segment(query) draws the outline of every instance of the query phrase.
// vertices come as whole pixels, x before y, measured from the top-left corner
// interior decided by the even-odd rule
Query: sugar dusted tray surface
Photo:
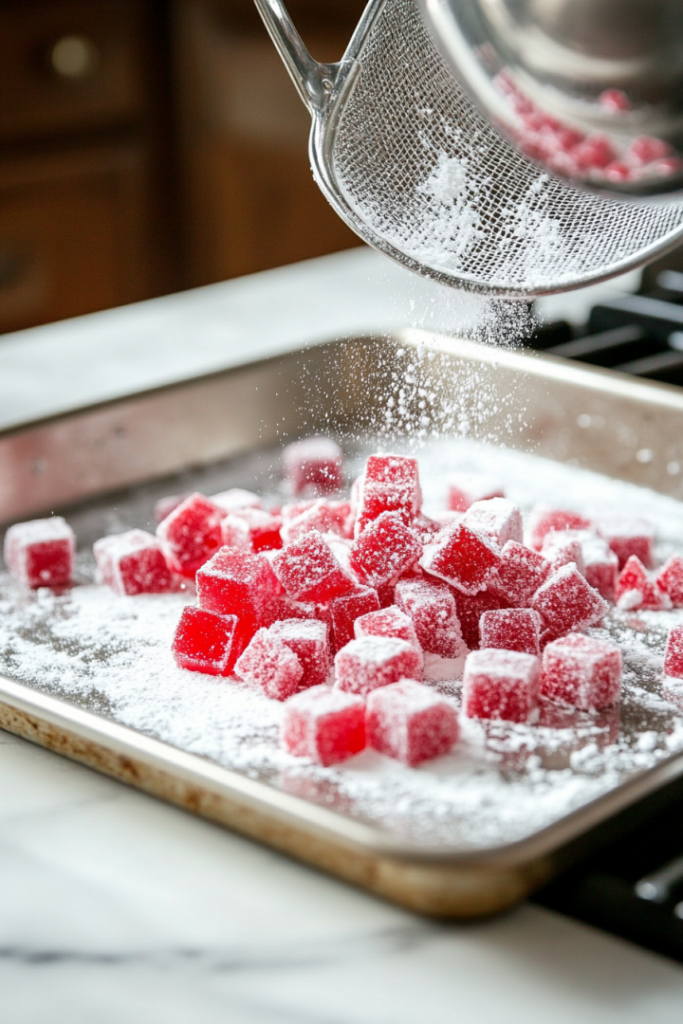
[[[683,749],[683,683],[662,676],[664,643],[670,625],[683,620],[683,611],[626,613],[613,611],[604,628],[620,645],[625,659],[622,706],[599,714],[574,713],[547,705],[537,725],[487,724],[461,720],[463,738],[452,754],[412,770],[368,750],[342,766],[324,769],[290,756],[277,748],[281,705],[236,682],[182,671],[175,666],[169,646],[181,609],[192,597],[181,594],[120,598],[92,583],[93,562],[85,549],[81,557],[83,584],[60,596],[44,590],[29,596],[19,594],[5,573],[0,575],[0,673],[192,753],[413,842],[468,851],[491,848],[527,837]],[[650,518],[656,529],[658,562],[683,548],[683,508],[679,502],[644,489],[529,455],[462,441],[437,441],[418,452],[426,512],[443,507],[447,475],[454,470],[483,471],[499,478],[525,514],[536,501],[553,502],[589,515],[614,511]],[[151,507],[150,495],[139,488],[136,499],[70,518],[81,542],[104,533],[149,524],[139,517]],[[258,467],[244,460],[188,483],[209,493],[234,484],[266,491],[273,475],[262,455]],[[427,658],[434,685],[459,704],[461,664]]]

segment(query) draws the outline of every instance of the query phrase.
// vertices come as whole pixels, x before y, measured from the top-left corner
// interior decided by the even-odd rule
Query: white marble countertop
[[[416,1024],[453,1024],[577,1024],[679,1024],[683,1002],[683,968],[530,904],[494,921],[465,926],[427,922],[272,852],[6,734],[0,733],[0,1019],[5,1024],[139,1024]],[[432,321],[447,313],[450,324],[459,316],[453,296],[434,298],[435,286],[414,280],[369,252],[359,251],[191,293],[0,338],[0,416],[4,425],[212,369],[296,343],[403,324],[410,318],[410,301],[429,299]],[[575,313],[586,299],[578,295],[566,308]]]

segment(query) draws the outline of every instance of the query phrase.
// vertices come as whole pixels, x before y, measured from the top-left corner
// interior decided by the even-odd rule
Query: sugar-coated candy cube
[[[601,107],[611,113],[618,113],[630,110],[631,104],[626,94],[621,89],[611,88],[603,91],[598,97],[598,101]]]
[[[229,675],[233,668],[241,647],[237,636],[237,617],[233,615],[223,616],[194,607],[187,606],[183,611],[177,627],[172,645],[172,652],[178,667],[214,675]]]
[[[668,596],[673,607],[678,608],[683,607],[683,558],[679,555],[673,555],[662,567],[657,574],[656,583],[660,591]]]
[[[193,493],[171,512],[158,526],[156,531],[170,568],[181,575],[192,578],[200,567],[215,553],[222,543],[221,522],[224,517],[223,510],[199,493]]]
[[[515,608],[513,609],[500,609],[484,611],[480,619],[480,643],[482,648],[495,648],[521,652],[540,656],[540,643],[541,621],[539,614],[531,608]]]
[[[236,615],[239,620],[238,632],[241,642],[246,643],[261,626],[270,626],[277,612],[278,587],[276,579],[267,560],[264,555],[247,553],[225,547],[220,549],[198,572],[196,580],[200,608],[223,615]]]
[[[508,607],[509,603],[502,594],[493,589],[488,589],[473,595],[467,595],[458,591],[453,591],[459,621],[464,642],[470,650],[478,649],[481,643],[480,630],[480,622],[482,614],[486,611]]]
[[[189,495],[186,493],[179,495],[171,495],[163,497],[156,502],[154,508],[154,517],[157,524],[161,522],[185,500]]]
[[[253,508],[258,509],[262,508],[262,502],[260,497],[255,493],[245,489],[239,488],[231,488],[229,489],[209,496],[210,500],[220,508],[227,514],[239,510],[247,508]]]
[[[500,549],[509,541],[522,542],[522,520],[520,511],[514,503],[504,498],[497,497],[474,502],[465,513],[462,520],[463,524],[494,541]]]
[[[457,713],[447,700],[429,687],[409,679],[405,679],[371,692],[368,697],[366,716],[366,732],[368,745],[380,752],[411,766],[415,766],[426,760],[448,753],[456,742],[459,732]]]
[[[538,551],[541,550],[545,536],[552,531],[575,530],[589,529],[592,523],[585,517],[572,511],[558,509],[544,504],[537,504],[530,513],[528,526],[529,530],[529,546]]]
[[[44,587],[66,587],[72,584],[75,544],[75,536],[70,526],[62,517],[54,516],[48,518],[17,523],[9,527],[5,536],[4,547],[5,562],[13,578],[24,586],[33,589]]]
[[[617,555],[619,562],[619,569],[623,569],[629,557],[636,556],[647,569],[651,568],[653,564],[654,531],[651,524],[645,520],[641,519],[617,516],[599,518],[596,523],[597,531],[607,542],[612,551]]]
[[[239,679],[256,684],[270,699],[285,700],[297,691],[304,674],[299,658],[285,642],[266,628],[261,628],[256,632],[235,664],[234,673]]]
[[[488,581],[500,566],[501,561],[500,554],[493,541],[489,538],[474,531],[462,522],[458,522],[444,528],[432,544],[426,546],[419,564],[428,574],[438,577],[457,589],[468,594],[474,594],[484,589]]]
[[[416,563],[422,553],[423,546],[410,528],[408,528],[397,513],[386,512],[371,521],[353,542],[350,549],[350,566],[363,583],[376,588],[388,585],[394,585],[405,571]]]
[[[683,678],[683,625],[678,625],[671,628],[668,635],[665,652],[664,665],[664,670],[665,674],[676,678]]]
[[[326,681],[331,659],[331,653],[327,625],[322,621],[315,619],[299,619],[277,620],[270,628],[270,632],[281,640],[297,655],[303,670],[303,674],[300,684],[301,688],[320,685]]]
[[[339,490],[343,485],[343,456],[340,446],[331,439],[324,437],[310,437],[288,445],[283,451],[283,460],[286,480],[290,483],[294,494],[310,494],[329,493]]]
[[[541,663],[538,657],[525,653],[496,649],[480,649],[469,654],[465,663],[463,686],[463,710],[467,716],[488,719],[499,719],[516,722],[526,722],[537,707],[541,672]]]
[[[562,567],[553,573],[532,598],[531,605],[541,616],[545,630],[556,638],[572,630],[580,630],[601,621],[608,609],[608,605],[598,592],[589,585],[573,563]]]
[[[629,148],[629,155],[640,164],[645,165],[668,156],[671,154],[671,147],[665,140],[652,136],[642,135],[634,139]]]
[[[291,543],[311,530],[315,530],[322,534],[333,533],[343,537],[345,521],[348,511],[344,515],[340,514],[339,509],[335,507],[343,504],[348,509],[347,503],[332,503],[324,499],[320,499],[309,507],[285,521],[281,531],[283,541],[286,545]]]
[[[659,610],[670,607],[671,603],[668,595],[659,588],[637,556],[632,555],[628,559],[618,578],[616,593],[617,606],[621,609],[628,610]]]
[[[311,531],[279,552],[272,560],[272,569],[286,592],[296,600],[303,601],[327,602],[354,589],[357,585],[351,576],[343,569],[328,543],[315,531]]]
[[[221,527],[223,545],[256,552],[264,550],[282,549],[282,539],[280,532],[282,525],[281,517],[273,515],[261,509],[253,508],[243,508],[230,513],[223,519]]]
[[[464,512],[475,502],[495,498],[504,498],[504,490],[500,483],[493,478],[482,474],[474,474],[462,473],[451,477],[448,485],[447,502],[448,509],[453,511]]]
[[[354,623],[354,631],[356,639],[366,636],[386,636],[399,638],[410,643],[422,654],[422,649],[418,639],[412,619],[397,607],[394,605],[368,613],[356,619]]]
[[[356,537],[361,533],[370,522],[385,512],[396,512],[407,526],[410,526],[421,508],[422,497],[419,481],[419,473],[417,460],[410,457],[394,455],[373,455],[368,458],[366,468],[358,494],[354,532]]]
[[[371,587],[360,587],[341,597],[334,599],[330,604],[333,638],[333,647],[336,652],[354,638],[354,622],[360,616],[373,611],[379,610],[380,606],[379,596],[376,590]]]
[[[289,698],[285,703],[280,735],[281,747],[295,756],[310,758],[324,767],[346,760],[363,750],[366,744],[365,719],[365,703],[362,698],[330,687],[321,685],[303,691]]]
[[[612,643],[579,634],[572,633],[548,644],[544,649],[542,663],[541,695],[553,700],[562,702],[583,710],[606,708],[619,700],[621,687],[622,662],[620,649]]]
[[[282,505],[278,512],[282,518],[284,523],[288,523],[302,513],[315,506],[319,499],[309,499],[296,502],[289,502]]]
[[[160,543],[156,537],[142,530],[132,530],[121,534],[102,538],[94,543],[94,554],[102,582],[121,595],[134,595],[144,593],[161,593],[172,589],[173,578],[163,553]]]
[[[377,636],[368,636],[352,640],[335,655],[335,684],[339,689],[364,695],[379,687],[388,685],[406,677],[422,681],[423,661],[421,654],[412,644],[398,638]]]
[[[593,530],[579,530],[575,531],[566,531],[566,537],[580,542],[583,561],[583,572],[589,584],[600,593],[603,598],[610,601],[615,601],[616,586],[618,571],[618,559],[605,540]]]
[[[566,531],[552,531],[544,537],[541,553],[550,564],[551,571],[555,571],[563,566],[573,562],[581,574],[585,576],[585,569],[582,546],[580,542],[573,534],[579,531]]]
[[[293,599],[283,592],[277,598],[275,620],[286,619],[316,619],[327,624],[330,634],[332,627],[331,613],[329,606],[323,603],[307,602],[298,602]]]
[[[515,541],[507,541],[501,553],[501,562],[492,586],[504,596],[512,605],[527,606],[533,595],[550,574],[550,564],[541,554]]]
[[[395,598],[397,606],[411,618],[420,645],[424,651],[449,659],[458,657],[462,649],[463,641],[454,597],[448,586],[438,580],[418,579],[401,579],[395,588]]]

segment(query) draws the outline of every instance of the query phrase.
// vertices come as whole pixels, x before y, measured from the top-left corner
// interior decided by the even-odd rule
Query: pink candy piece
[[[537,552],[515,541],[508,541],[501,552],[501,562],[493,585],[512,605],[527,606],[536,591],[547,578],[551,571],[549,562]]]
[[[571,156],[580,169],[587,171],[604,168],[614,160],[616,155],[614,148],[609,138],[604,135],[596,134],[589,136],[572,149]]]
[[[616,586],[618,570],[618,559],[605,540],[592,530],[579,530],[575,531],[565,531],[566,538],[578,541],[580,545],[583,562],[583,569],[578,565],[590,585],[599,592],[604,599],[611,601],[615,601]]]
[[[640,164],[644,165],[660,159],[668,157],[671,153],[671,147],[663,140],[656,137],[646,136],[640,136],[633,141],[629,149],[629,155]]]
[[[377,591],[368,587],[359,587],[353,591],[332,601],[330,605],[330,609],[333,631],[333,640],[334,650],[338,651],[354,638],[354,623],[357,618],[370,612],[380,610],[380,601]]]
[[[577,531],[571,531],[572,537],[569,531],[553,531],[545,536],[542,548],[542,554],[550,564],[551,571],[555,571],[563,566],[573,562],[581,573],[585,576],[585,568],[581,543],[574,535]]]
[[[322,534],[333,533],[343,536],[345,520],[348,515],[348,503],[332,503],[324,499],[319,499],[308,508],[286,521],[282,529],[282,539],[286,545],[291,543],[313,529]]]
[[[397,584],[395,592],[396,605],[410,617],[413,623],[418,641],[423,650],[447,658],[457,658],[462,650],[462,636],[456,608],[456,603],[452,593],[446,584],[426,579],[403,579]]]
[[[311,531],[278,553],[272,560],[272,568],[284,589],[290,596],[299,601],[327,602],[354,589],[356,584],[349,574],[345,572],[328,544],[317,532]]]
[[[404,456],[392,455],[373,455],[368,458],[366,468],[358,494],[355,527],[355,534],[357,538],[369,523],[384,512],[396,512],[407,526],[411,525],[415,517],[420,511],[422,498],[420,489],[418,464],[416,459]]]
[[[501,549],[508,541],[522,542],[522,520],[520,511],[512,502],[504,498],[497,497],[474,502],[463,515],[462,523],[479,534],[488,537]]]
[[[209,496],[210,500],[220,508],[227,514],[236,511],[247,508],[253,508],[258,509],[262,508],[262,502],[260,497],[255,493],[245,489],[239,488],[231,488],[213,495]]]
[[[484,611],[480,619],[481,648],[502,649],[540,656],[540,643],[541,621],[539,614],[535,610],[515,608]]]
[[[474,594],[484,589],[488,581],[500,566],[501,560],[500,555],[490,538],[476,532],[461,521],[445,528],[437,537],[434,544],[426,545],[420,564],[427,573],[441,579],[465,593]]]
[[[411,643],[422,655],[422,650],[411,618],[394,605],[368,613],[356,619],[354,623],[354,631],[356,639],[367,636],[382,636],[395,637]]]
[[[365,704],[362,698],[325,686],[316,686],[291,697],[285,704],[280,736],[281,747],[295,756],[306,757],[324,766],[344,761],[363,750],[366,744],[365,721]]]
[[[221,545],[221,522],[224,516],[223,510],[199,493],[194,493],[181,502],[157,527],[157,536],[161,542],[167,562],[172,570],[188,578],[194,577],[197,571],[216,551]]]
[[[412,680],[405,679],[376,690],[369,694],[367,703],[366,726],[368,745],[380,752],[411,766],[415,766],[422,762],[449,752],[457,740],[459,731],[457,714],[449,702],[430,688]]]
[[[616,113],[630,110],[631,106],[630,102],[626,94],[622,90],[615,88],[603,90],[598,99],[602,108],[611,113]]]
[[[463,639],[467,647],[471,650],[479,649],[480,644],[480,622],[482,614],[486,611],[508,607],[508,602],[500,593],[493,589],[488,589],[473,595],[467,595],[457,591],[452,591],[455,601]]]
[[[246,643],[260,627],[270,625],[274,620],[277,610],[278,587],[276,579],[265,556],[247,553],[224,547],[217,552],[198,572],[196,582],[200,608],[223,615],[236,615],[239,620],[238,632],[241,643]]]
[[[285,700],[296,692],[303,677],[304,671],[298,657],[286,643],[267,629],[263,628],[256,632],[246,648],[237,660],[234,669],[235,675],[241,680],[253,683],[260,687],[266,696],[272,699]]]
[[[222,616],[193,607],[186,607],[183,611],[172,644],[173,655],[178,666],[182,668],[214,675],[230,675],[239,651],[239,643],[236,636],[237,619],[234,615]]]
[[[571,630],[579,630],[601,621],[608,609],[607,604],[597,591],[590,587],[575,565],[571,564],[563,567],[553,573],[534,595],[531,605],[541,616],[545,628],[554,638],[565,634]]]
[[[673,626],[668,635],[665,652],[664,665],[664,671],[666,675],[678,678],[683,678],[683,625]]]
[[[541,695],[573,706],[582,710],[601,709],[614,704],[620,697],[622,664],[620,651],[614,644],[580,634],[570,634],[548,644],[543,653],[541,689]]]
[[[273,515],[261,509],[245,507],[228,514],[223,520],[221,528],[223,545],[253,552],[282,548],[282,539],[280,532],[282,525],[281,517]]]
[[[283,593],[278,596],[276,604],[275,620],[288,619],[314,619],[324,622],[330,631],[332,627],[331,615],[329,606],[323,603],[307,602],[298,602]]]
[[[482,649],[469,653],[465,663],[463,689],[463,710],[467,716],[488,719],[499,719],[516,722],[527,722],[537,706],[541,672],[540,658],[525,653],[495,649]]]
[[[330,664],[331,656],[327,625],[321,621],[313,619],[289,619],[277,621],[271,626],[269,632],[280,639],[284,643],[296,654],[303,669],[303,674],[300,684],[301,688],[320,685],[326,681]]]
[[[533,508],[529,518],[529,546],[538,551],[541,550],[545,536],[552,531],[575,530],[581,530],[590,528],[591,522],[583,516],[575,512],[559,509],[543,504],[538,504]]]
[[[51,587],[56,588],[72,586],[75,539],[72,529],[62,517],[54,516],[49,518],[15,524],[7,530],[4,543],[4,556],[6,564],[13,578],[27,588]]]
[[[343,485],[343,475],[344,471],[342,451],[338,444],[329,438],[321,437],[310,437],[289,445],[284,449],[283,456],[285,475],[291,486],[294,494],[308,494],[329,493],[339,490]]]
[[[617,606],[625,610],[659,610],[670,607],[671,603],[666,593],[659,589],[655,582],[650,576],[641,561],[635,556],[631,556],[627,561],[618,578],[616,594]]]
[[[412,531],[405,524],[398,513],[387,512],[380,515],[369,523],[352,544],[350,550],[350,566],[362,582],[375,588],[395,584],[403,573],[417,562],[423,550],[423,546]]]
[[[102,582],[121,595],[134,595],[144,593],[161,593],[170,590],[173,584],[173,578],[157,538],[143,530],[132,530],[121,534],[103,538],[94,543],[94,554]]]
[[[673,607],[678,608],[683,607],[683,558],[679,555],[673,555],[659,571],[656,577],[656,582],[658,589],[668,596]]]
[[[504,498],[504,491],[500,483],[491,477],[475,474],[460,474],[451,478],[448,486],[447,503],[447,509],[454,511],[465,512],[470,506],[476,502],[497,497]]]
[[[403,678],[409,678],[422,681],[422,655],[411,643],[393,637],[367,636],[349,642],[345,647],[338,651],[335,657],[335,685],[342,690],[364,695],[377,688],[394,683]]]
[[[597,532],[604,538],[613,552],[617,555],[619,562],[619,568],[623,569],[629,557],[635,554],[646,568],[651,568],[653,564],[654,531],[650,523],[644,520],[625,517],[610,516],[600,518],[596,523]]]

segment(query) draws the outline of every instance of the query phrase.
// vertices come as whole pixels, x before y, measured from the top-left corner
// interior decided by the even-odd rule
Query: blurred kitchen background
[[[332,211],[312,181],[307,154],[308,117],[250,0],[0,0],[0,332],[6,332],[246,274],[360,244]],[[323,61],[340,59],[364,5],[364,0],[289,0],[289,10],[314,56]]]

